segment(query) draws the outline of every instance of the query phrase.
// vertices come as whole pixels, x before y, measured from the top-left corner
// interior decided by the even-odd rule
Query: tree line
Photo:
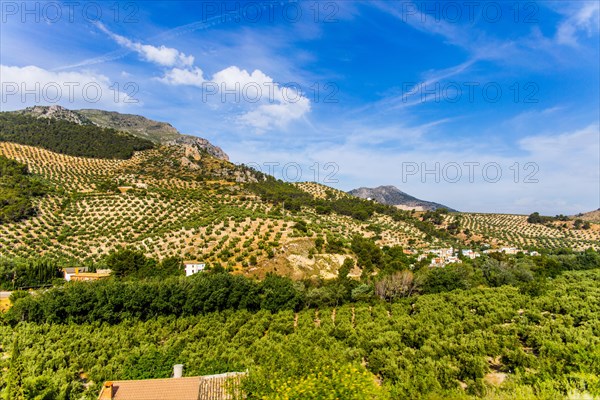
[[[600,267],[600,255],[591,249],[583,253],[550,255],[539,257],[516,257],[499,254],[440,268],[431,268],[425,263],[409,266],[402,261],[405,256],[397,249],[387,248],[378,252],[370,243],[357,237],[353,242],[359,265],[365,272],[361,280],[350,279],[347,274],[355,266],[351,258],[344,263],[336,279],[326,281],[308,280],[296,282],[286,277],[270,274],[262,281],[228,273],[221,268],[189,277],[170,277],[160,276],[156,279],[122,279],[128,276],[117,273],[110,280],[95,282],[73,282],[34,295],[26,295],[19,298],[5,316],[5,320],[13,325],[21,321],[60,323],[82,323],[103,322],[116,323],[129,319],[144,320],[161,316],[188,316],[227,310],[269,311],[273,312],[335,306],[356,302],[394,301],[419,294],[432,294],[481,287],[514,286],[527,295],[538,296],[548,291],[548,278],[553,278],[565,271],[594,269]],[[132,258],[144,259],[126,249],[122,257],[115,253],[125,266]],[[368,272],[376,266],[379,273],[375,276]],[[148,258],[141,265],[147,265]]]
[[[52,285],[59,278],[63,276],[61,270],[54,261],[44,259],[34,260],[15,260],[2,258],[0,261],[0,290],[13,290],[35,288]]]

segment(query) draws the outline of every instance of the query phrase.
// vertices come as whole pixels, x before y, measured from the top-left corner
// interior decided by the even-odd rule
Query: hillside
[[[398,262],[408,265],[416,263],[416,256],[431,249],[467,247],[475,250],[514,247],[522,249],[557,249],[568,247],[577,250],[600,247],[600,225],[592,223],[589,229],[576,229],[572,222],[529,224],[526,216],[432,212],[412,214],[395,207],[361,199],[333,188],[314,183],[287,184],[215,156],[197,144],[198,137],[190,140],[183,135],[176,140],[152,144],[152,148],[134,152],[130,158],[116,159],[75,156],[19,143],[0,141],[0,155],[24,164],[33,177],[44,182],[48,189],[48,195],[29,198],[32,210],[25,219],[0,224],[0,257],[26,260],[42,256],[66,266],[101,263],[110,252],[123,247],[131,247],[159,260],[172,257],[204,261],[211,267],[223,267],[237,273],[262,277],[271,272],[296,278],[335,278],[344,262],[351,260],[356,264],[349,274],[357,278],[363,274],[365,265],[384,267],[379,259],[388,257],[390,265]],[[74,114],[57,108],[63,119],[52,122],[40,118],[33,123],[55,123],[87,129],[103,129],[83,119],[73,123]],[[399,257],[403,249],[410,249],[410,256]],[[355,242],[355,236],[366,238],[367,242]],[[15,114],[29,123],[32,117]],[[98,146],[88,145],[88,151],[98,151]],[[109,130],[114,137],[127,134]],[[31,129],[42,139],[45,133]]]
[[[136,137],[158,144],[166,144],[170,143],[190,145],[217,158],[228,160],[228,157],[222,149],[212,144],[207,139],[182,134],[169,123],[151,120],[142,116],[94,109],[69,110],[57,105],[53,106],[36,106],[13,112],[15,114],[30,116],[37,118],[66,121],[82,125],[91,125],[128,133]]]
[[[573,218],[580,219],[586,221],[596,222],[600,222],[600,208],[597,210],[592,211],[585,213],[583,213],[573,217]]]
[[[375,235],[370,226],[382,226],[381,243],[407,245],[412,238],[415,246],[425,246],[425,234],[413,225],[384,215],[375,216],[371,221],[360,221],[348,216],[334,214],[320,215],[310,208],[284,214],[277,207],[245,189],[247,182],[258,181],[254,174],[222,160],[198,153],[189,148],[174,146],[164,146],[138,153],[129,160],[95,159],[67,156],[28,146],[0,142],[0,153],[26,164],[31,171],[44,179],[57,189],[56,193],[35,201],[38,212],[33,218],[0,226],[0,255],[26,258],[36,254],[50,256],[68,263],[98,260],[117,246],[135,246],[149,255],[161,258],[174,255],[240,268],[255,256],[256,264],[244,268],[249,273],[263,269],[303,276],[304,266],[298,266],[294,254],[308,260],[309,250],[314,251],[314,241],[317,236],[347,240],[355,233],[371,237]],[[308,231],[299,231],[294,228],[298,219],[307,221]],[[321,256],[325,263],[332,256],[315,254],[313,260],[318,263]],[[116,185],[133,187],[125,193],[118,193]],[[306,241],[309,246],[297,248],[291,244]],[[340,265],[337,260],[332,266],[334,274]]]
[[[365,199],[371,199],[383,204],[390,205],[406,210],[424,211],[435,210],[439,208],[444,208],[450,211],[457,211],[449,207],[438,203],[418,199],[400,190],[394,186],[389,185],[387,186],[381,186],[374,188],[361,187],[347,192],[350,194]]]

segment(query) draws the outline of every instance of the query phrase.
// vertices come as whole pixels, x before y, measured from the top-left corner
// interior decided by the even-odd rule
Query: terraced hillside
[[[397,246],[419,252],[450,246],[473,247],[489,244],[493,247],[512,246],[522,248],[600,248],[600,225],[591,223],[587,229],[576,228],[573,221],[533,224],[527,222],[527,217],[514,215],[455,213],[413,213],[356,198],[344,192],[316,183],[283,184],[243,166],[238,166],[198,146],[197,142],[185,139],[156,144],[125,159],[89,158],[57,153],[49,150],[11,142],[0,142],[0,154],[21,163],[46,185],[46,195],[31,198],[36,213],[28,219],[0,224],[0,257],[27,259],[46,257],[67,265],[98,263],[113,250],[124,247],[134,248],[153,258],[162,259],[172,256],[201,261],[241,273],[260,276],[273,272],[297,278],[313,277],[334,278],[345,260],[357,256],[350,248],[353,236],[370,237],[379,248]],[[63,122],[75,125],[90,123],[87,119],[72,122],[79,114],[67,113]],[[358,276],[361,272],[357,266],[348,274]]]
[[[329,241],[338,241],[346,247],[353,234],[376,238],[381,245],[428,246],[424,233],[406,221],[395,221],[387,215],[376,215],[367,221],[333,213],[321,215],[308,206],[293,212],[281,210],[278,206],[262,200],[245,188],[246,183],[258,181],[255,173],[198,151],[192,147],[183,145],[169,145],[135,153],[132,158],[125,160],[96,159],[63,155],[39,148],[0,141],[0,154],[25,164],[31,172],[41,177],[53,189],[46,197],[33,199],[37,212],[33,218],[0,225],[0,256],[26,258],[45,256],[71,264],[97,262],[117,247],[133,247],[141,250],[147,255],[161,259],[170,256],[201,260],[213,265],[220,265],[249,274],[263,275],[271,271],[300,278],[317,275],[324,277],[335,276],[344,259],[349,257],[343,249],[335,254],[326,248]],[[348,194],[320,185],[307,183],[299,186],[313,189],[315,198],[327,193],[334,198],[348,198]],[[326,245],[317,249],[314,244],[319,237]],[[304,221],[307,229],[297,229],[298,221]]]
[[[1,154],[26,164],[32,172],[39,175],[55,189],[51,195],[34,201],[38,211],[34,218],[0,226],[0,252],[4,256],[25,258],[42,254],[75,262],[96,261],[118,246],[134,246],[153,256],[161,258],[173,255],[236,267],[247,267],[248,261],[273,258],[294,236],[292,217],[272,210],[273,206],[251,195],[242,192],[242,183],[257,180],[250,171],[244,171],[228,163],[180,146],[168,146],[137,153],[129,160],[90,159],[54,153],[43,149],[11,143],[0,142]],[[308,209],[304,215],[317,229],[309,237],[319,233],[340,235],[351,232],[363,233],[367,224],[358,224],[348,217],[324,216],[318,222]],[[116,189],[118,184],[124,193]]]
[[[591,223],[589,229],[575,229],[573,221],[557,222],[546,224],[533,224],[527,222],[527,216],[522,215],[462,213],[462,227],[469,233],[463,236],[467,242],[484,242],[489,243],[496,247],[501,246],[512,246],[520,248],[541,248],[554,249],[567,247],[576,250],[583,250],[592,247],[596,249],[600,248],[600,225]]]

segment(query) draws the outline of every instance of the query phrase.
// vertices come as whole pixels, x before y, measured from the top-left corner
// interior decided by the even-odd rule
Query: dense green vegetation
[[[168,257],[159,262],[152,258],[147,257],[140,251],[126,248],[124,249],[119,249],[110,253],[103,261],[103,266],[111,270],[115,277],[122,278],[128,277],[131,278],[143,278],[154,277],[163,278],[176,275],[182,275],[184,272],[182,268],[182,259],[178,257]]]
[[[553,222],[558,221],[565,222],[570,220],[569,217],[561,214],[554,217],[548,216],[543,216],[538,213],[540,212],[534,212],[527,217],[527,222],[531,224],[549,224]],[[590,229],[591,225],[588,221],[584,221],[580,219],[575,219],[573,227],[576,229]]]
[[[387,249],[378,253],[370,243],[354,238],[353,247],[358,254],[359,264],[370,262],[370,271],[377,267],[381,273],[360,282],[346,278],[351,265],[347,266],[337,279],[324,282],[296,282],[281,276],[269,275],[262,281],[225,273],[220,269],[186,278],[156,279],[125,281],[117,279],[83,284],[73,283],[20,299],[6,314],[5,320],[13,324],[23,321],[42,323],[86,323],[101,322],[116,323],[130,319],[145,320],[162,316],[189,316],[226,310],[269,311],[299,310],[305,307],[318,307],[333,306],[356,301],[373,301],[377,298],[391,300],[419,293],[437,293],[485,286],[496,287],[507,285],[518,286],[523,293],[541,295],[547,288],[547,278],[554,278],[564,271],[591,269],[600,267],[600,255],[592,250],[584,253],[535,257],[509,257],[499,254],[492,258],[483,257],[472,262],[443,268],[418,267],[412,271],[402,261],[402,256]],[[128,250],[108,256],[126,264],[130,261],[145,266],[151,260]]]
[[[94,158],[125,159],[132,157],[134,151],[148,150],[154,146],[151,141],[139,138],[129,134],[111,129],[107,129],[92,125],[80,125],[69,121],[46,118],[39,118],[11,113],[0,113],[0,141],[4,141],[40,147],[62,154]]]
[[[80,323],[74,318],[63,324],[22,322],[12,326],[0,326],[0,347],[12,357],[0,359],[0,368],[9,368],[0,378],[0,386],[6,395],[9,387],[19,389],[27,399],[95,399],[101,382],[106,380],[169,377],[174,363],[184,363],[186,376],[250,369],[249,377],[243,384],[249,398],[290,399],[321,399],[334,392],[343,399],[437,399],[441,398],[462,399],[481,397],[496,399],[556,399],[579,394],[600,395],[600,302],[600,270],[565,272],[542,295],[530,295],[510,286],[464,290],[408,298],[389,304],[381,302],[351,305],[302,311],[295,316],[290,303],[281,312],[230,310],[193,316],[151,318],[145,321],[128,318],[119,323],[105,322],[101,314],[110,314],[109,310],[97,310],[98,321]],[[84,296],[76,303],[74,297],[61,297],[67,307],[75,307],[95,301]],[[95,288],[118,303],[119,292],[103,292],[103,283]],[[86,294],[86,284],[75,284],[74,289]],[[166,289],[162,299],[180,296]],[[189,282],[192,286],[204,281],[195,277]],[[217,279],[239,279],[220,274]],[[44,307],[49,309],[60,306],[54,302]]]
[[[32,202],[32,198],[41,196],[45,194],[46,189],[40,180],[35,178],[30,175],[25,165],[0,155],[0,224],[12,221],[17,221],[32,215],[36,212]]]
[[[12,290],[32,288],[37,288],[43,286],[49,286],[57,278],[61,278],[62,274],[60,269],[54,262],[47,260],[20,260],[0,259],[0,290]]]

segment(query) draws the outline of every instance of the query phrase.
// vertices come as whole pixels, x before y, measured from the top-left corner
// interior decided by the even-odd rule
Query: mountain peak
[[[371,199],[383,204],[395,206],[402,209],[412,209],[420,211],[434,210],[440,208],[445,208],[451,211],[457,211],[453,209],[438,203],[422,200],[414,197],[404,192],[392,185],[383,185],[373,188],[363,187],[349,191],[348,193],[354,196],[365,199]]]
[[[28,107],[23,110],[17,111],[16,113],[28,115],[38,118],[48,118],[64,120],[82,125],[88,125],[92,124],[92,121],[77,112],[58,105],[54,105],[50,106],[36,106]]]

